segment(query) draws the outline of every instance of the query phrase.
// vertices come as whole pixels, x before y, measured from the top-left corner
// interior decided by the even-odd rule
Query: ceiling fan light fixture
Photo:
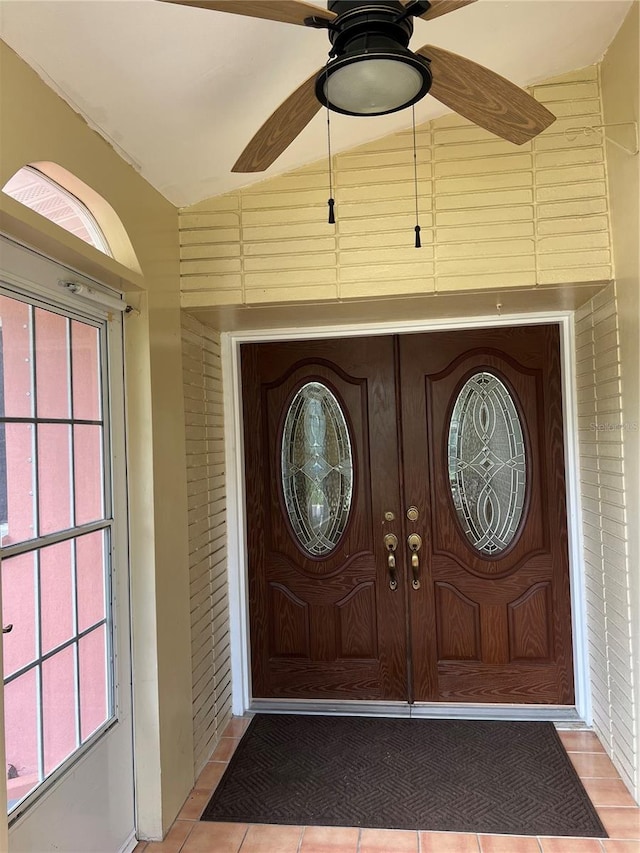
[[[323,105],[340,113],[357,116],[375,116],[391,113],[411,106],[427,94],[431,85],[432,79],[427,61],[403,48],[355,51],[346,53],[327,65],[319,74],[316,83],[316,96]]]

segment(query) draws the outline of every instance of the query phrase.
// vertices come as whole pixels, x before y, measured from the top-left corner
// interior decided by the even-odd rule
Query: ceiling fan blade
[[[315,82],[321,68],[295,90],[265,122],[246,147],[230,171],[238,173],[256,172],[265,171],[302,131],[320,109],[321,105],[315,94]]]
[[[530,140],[552,124],[556,117],[540,103],[518,86],[494,72],[466,58],[437,47],[426,45],[416,52],[431,61],[433,81],[429,94],[468,120],[502,138],[519,145]]]
[[[313,16],[320,17],[331,21],[337,16],[325,8],[299,0],[160,0],[163,2],[218,11],[292,24],[303,25],[306,18]]]
[[[427,20],[431,20],[453,11],[455,11],[477,1],[478,0],[431,0],[431,7],[425,12],[417,17]]]

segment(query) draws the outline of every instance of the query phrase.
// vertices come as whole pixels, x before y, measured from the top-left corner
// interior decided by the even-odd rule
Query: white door
[[[62,850],[68,853],[113,853],[134,847],[134,816],[128,566],[127,552],[122,343],[122,315],[113,292],[43,257],[3,239],[0,250],[0,587],[2,595],[4,702],[4,738],[7,766],[7,801],[10,853]]]

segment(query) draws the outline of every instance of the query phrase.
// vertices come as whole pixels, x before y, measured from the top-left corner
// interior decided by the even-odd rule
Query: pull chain
[[[418,181],[416,143],[415,105],[412,105],[412,118],[413,140],[414,179],[415,204],[416,224],[414,229],[415,231],[415,248],[421,248],[420,227],[418,220],[419,213],[418,206]]]
[[[327,116],[327,135],[328,157],[329,192],[328,207],[329,207],[328,222],[330,224],[335,224],[335,215],[334,211],[335,201],[333,194],[332,169],[331,139],[330,132],[330,115],[328,91],[327,92],[327,106],[326,110]]]

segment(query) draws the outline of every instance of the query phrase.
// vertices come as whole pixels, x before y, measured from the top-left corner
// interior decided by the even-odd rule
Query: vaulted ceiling
[[[150,0],[0,0],[0,35],[20,56],[159,191],[179,207],[287,171],[327,156],[326,114],[321,110],[294,142],[266,172],[253,175],[231,174],[231,166],[262,123],[301,82],[325,63],[329,46],[325,31]],[[411,46],[414,50],[427,42],[463,55],[523,86],[600,61],[634,0],[482,0],[432,21],[416,20]],[[385,116],[361,118],[332,114],[332,148],[335,153],[410,126],[411,109]],[[416,105],[416,120],[421,123],[447,111],[429,95]]]

